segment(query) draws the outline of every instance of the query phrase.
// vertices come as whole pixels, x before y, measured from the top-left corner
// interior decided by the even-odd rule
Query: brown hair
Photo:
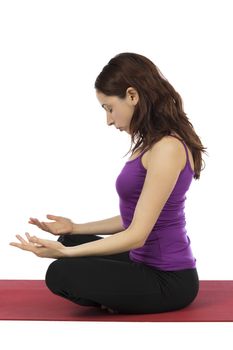
[[[130,149],[126,155],[132,150],[132,154],[136,149],[150,149],[154,143],[158,142],[161,138],[174,132],[179,135],[190,149],[192,153],[194,161],[194,179],[200,179],[200,172],[205,168],[201,168],[203,160],[202,157],[202,152],[206,153],[205,148],[202,144],[192,125],[183,109],[182,100],[179,94],[162,74],[156,65],[146,57],[138,54],[125,52],[119,54],[112,58],[97,77],[94,85],[95,89],[108,96],[116,96],[123,99],[126,97],[126,91],[128,87],[132,87],[137,90],[139,96],[139,100],[135,107],[130,125],[131,143]],[[133,143],[135,145],[132,149]]]

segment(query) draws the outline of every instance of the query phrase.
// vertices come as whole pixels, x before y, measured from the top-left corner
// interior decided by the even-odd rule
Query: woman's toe
[[[111,314],[117,314],[118,312],[118,311],[110,309],[109,307],[108,310]]]
[[[104,310],[108,308],[104,305],[101,305],[101,309]]]

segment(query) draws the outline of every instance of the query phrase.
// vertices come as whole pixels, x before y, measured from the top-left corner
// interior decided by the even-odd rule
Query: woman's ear
[[[127,90],[127,94],[130,100],[130,102],[134,103],[132,104],[135,105],[138,103],[139,97],[137,90],[132,87],[129,87]]]

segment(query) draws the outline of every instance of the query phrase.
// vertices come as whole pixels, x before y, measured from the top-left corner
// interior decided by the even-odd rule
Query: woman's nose
[[[110,116],[107,116],[107,123],[109,126],[113,124],[115,123],[112,121],[113,120],[108,117]]]

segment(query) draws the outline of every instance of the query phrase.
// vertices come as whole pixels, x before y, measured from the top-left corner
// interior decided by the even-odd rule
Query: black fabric
[[[158,313],[181,309],[187,306],[196,298],[199,288],[199,280],[196,268],[176,271],[162,271],[149,266],[143,263],[137,263],[130,260],[128,252],[118,254],[101,256],[94,256],[63,258],[58,259],[52,262],[48,268],[46,275],[46,285],[52,292],[83,306],[97,306],[104,305],[122,314],[135,314]],[[67,246],[73,246],[105,238],[94,235],[79,235],[64,235],[59,237],[58,241]]]

